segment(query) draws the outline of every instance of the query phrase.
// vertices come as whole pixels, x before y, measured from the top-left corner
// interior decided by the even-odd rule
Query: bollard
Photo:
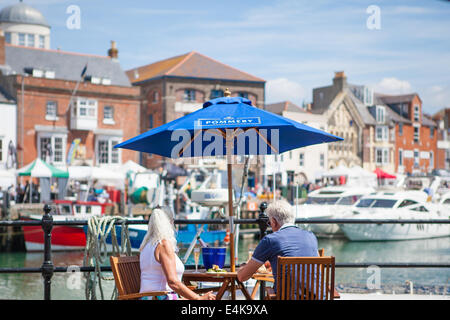
[[[260,212],[258,217],[258,221],[260,232],[260,240],[262,240],[266,234],[266,230],[267,230],[269,224],[269,220],[268,216],[264,213],[267,207],[267,203],[263,201],[260,205]],[[265,282],[261,280],[260,289],[260,300],[264,300],[265,290]]]
[[[44,214],[42,218],[42,226],[44,233],[44,259],[43,263],[41,267],[42,273],[44,280],[44,300],[51,300],[51,279],[53,275],[54,270],[54,266],[51,259],[51,233],[53,226],[53,218],[50,214],[51,210],[50,206],[46,204],[44,207]]]

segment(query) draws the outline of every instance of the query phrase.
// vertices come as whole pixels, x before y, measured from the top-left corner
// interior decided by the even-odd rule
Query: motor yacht
[[[422,191],[411,191],[385,192],[379,192],[361,197],[355,205],[342,218],[359,219],[383,220],[387,219],[400,220],[402,219],[407,220],[450,219],[450,208],[446,205],[433,203],[429,201],[429,195]],[[338,224],[346,237],[353,241],[366,241],[399,240],[420,239],[450,236],[450,224],[384,224]]]
[[[321,219],[329,219],[340,218],[343,213],[345,212],[363,196],[376,191],[370,187],[352,187],[343,185],[345,186],[331,186],[318,189],[309,193],[306,202],[295,207],[296,215],[297,218]],[[329,237],[343,235],[343,233],[337,224],[311,224],[306,227],[320,237]]]

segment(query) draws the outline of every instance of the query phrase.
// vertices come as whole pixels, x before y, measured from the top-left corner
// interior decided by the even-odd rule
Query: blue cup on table
[[[203,263],[204,267],[208,270],[208,269],[212,268],[213,265],[217,265],[220,267],[218,268],[223,268],[224,264],[225,264],[226,252],[226,247],[203,247],[202,250],[202,255]]]

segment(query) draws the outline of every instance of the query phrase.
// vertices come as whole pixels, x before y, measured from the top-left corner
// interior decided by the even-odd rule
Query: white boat
[[[322,219],[334,219],[339,218],[347,211],[349,207],[356,203],[362,196],[369,194],[375,191],[372,187],[352,187],[343,185],[345,186],[333,186],[321,188],[310,192],[305,203],[295,207],[297,218]],[[318,236],[328,236],[344,235],[337,224],[312,224],[307,227]]]
[[[384,220],[388,219],[399,220],[419,220],[450,219],[450,208],[445,205],[427,202],[428,195],[424,192],[420,191],[400,191],[398,192],[380,192],[362,197],[343,218],[356,219],[361,219]],[[450,224],[339,224],[340,228],[344,232],[346,237],[353,241],[371,241],[402,240],[423,239],[450,236]]]

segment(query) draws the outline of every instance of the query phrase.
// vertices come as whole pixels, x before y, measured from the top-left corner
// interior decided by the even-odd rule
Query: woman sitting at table
[[[215,296],[211,291],[201,296],[197,294],[184,285],[181,280],[185,269],[183,264],[175,252],[176,248],[176,240],[172,214],[163,210],[158,208],[153,210],[149,220],[147,233],[140,247],[140,258],[141,280],[140,292],[161,291],[169,291],[170,293],[156,297],[160,300],[176,300],[182,298],[193,300],[215,300]]]

